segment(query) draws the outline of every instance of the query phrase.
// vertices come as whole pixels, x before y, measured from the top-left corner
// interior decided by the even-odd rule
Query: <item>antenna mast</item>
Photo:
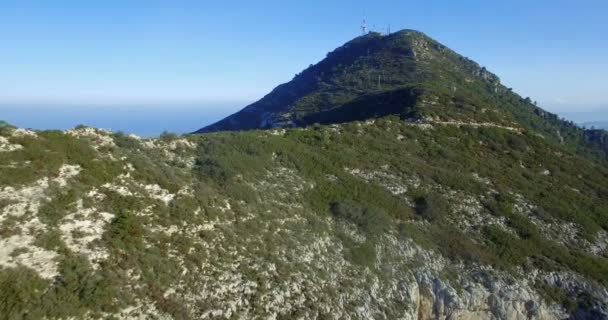
[[[364,16],[363,19],[361,27],[362,35],[366,35],[367,33],[367,28],[366,19]]]

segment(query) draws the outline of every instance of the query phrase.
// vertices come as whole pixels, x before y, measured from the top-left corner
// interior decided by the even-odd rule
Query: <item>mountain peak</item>
[[[353,39],[327,54],[326,58],[302,71],[290,81],[277,87],[261,99],[229,117],[201,129],[195,133],[277,128],[302,127],[317,123],[332,124],[395,115],[407,120],[461,123],[482,123],[504,127],[516,127],[545,137],[559,144],[571,144],[573,149],[580,149],[580,144],[602,154],[608,152],[608,148],[583,129],[540,108],[529,98],[524,98],[503,85],[498,77],[476,62],[457,53],[420,31],[406,29],[387,35],[373,32]]]
[[[205,132],[232,130],[242,130],[302,126],[310,124],[309,120],[320,118],[322,113],[330,111],[334,112],[349,103],[356,103],[358,99],[364,98],[369,100],[369,96],[395,90],[399,91],[426,88],[454,89],[455,83],[473,82],[474,77],[490,84],[492,90],[497,91],[500,83],[497,77],[470,60],[460,56],[446,47],[419,31],[406,29],[387,35],[373,32],[353,39],[328,54],[325,59],[296,75],[292,81],[279,86],[260,100],[227,118],[198,131]],[[371,114],[380,115],[386,113],[375,109]]]

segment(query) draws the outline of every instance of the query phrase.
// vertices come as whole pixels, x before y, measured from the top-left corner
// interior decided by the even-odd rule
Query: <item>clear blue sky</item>
[[[0,0],[0,104],[163,104],[220,101],[252,101],[262,96],[278,84],[289,80],[306,66],[323,58],[327,52],[358,35],[362,16],[366,14],[369,27],[385,28],[389,23],[393,30],[407,28],[420,30],[498,74],[506,85],[542,103],[544,107],[554,111],[574,111],[608,107],[608,0],[520,0],[498,1],[478,0],[410,1],[406,0],[378,1],[341,0],[273,1],[86,0]]]

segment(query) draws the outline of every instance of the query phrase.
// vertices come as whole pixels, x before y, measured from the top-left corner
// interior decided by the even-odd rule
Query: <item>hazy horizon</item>
[[[0,35],[3,39],[0,56],[0,119],[22,126],[43,129],[64,129],[68,126],[82,123],[104,127],[110,125],[120,130],[148,135],[164,128],[180,133],[194,130],[230,114],[257,100],[310,65],[323,59],[327,53],[360,34],[360,26],[365,16],[369,29],[377,31],[415,29],[425,33],[498,75],[504,84],[519,94],[538,102],[542,108],[579,123],[608,120],[608,64],[604,61],[608,53],[608,27],[604,15],[608,10],[608,2],[588,0],[584,5],[565,0],[516,0],[505,3],[491,3],[483,0],[406,2],[378,1],[373,4],[362,0],[324,2],[317,0],[295,3],[271,0],[262,5],[245,1],[232,1],[229,5],[196,1],[170,2],[137,0],[127,1],[109,0],[105,2],[9,0],[0,2]]]
[[[129,133],[145,137],[154,137],[165,131],[181,134],[190,133],[221,119],[241,109],[253,101],[236,101],[232,102],[208,102],[184,104],[114,105],[82,105],[76,104],[70,105],[0,104],[0,119],[8,122],[19,127],[40,130],[66,130],[82,124],[88,126]],[[575,111],[554,111],[546,109],[580,125],[608,129],[608,109],[602,109]]]
[[[78,125],[82,125],[134,134],[145,137],[154,137],[165,131],[180,134],[190,133],[204,126],[212,123],[241,108],[243,102],[224,102],[218,103],[156,105],[149,106],[139,105],[90,105],[86,106],[72,105],[67,106],[55,105],[51,108],[47,105],[0,105],[0,119],[8,122],[19,127],[41,130],[64,130],[72,128]]]
[[[596,105],[608,106],[608,97],[605,89],[608,85],[607,43],[608,25],[605,21],[608,3],[591,0],[583,4],[566,0],[512,1],[505,3],[490,3],[482,0],[406,2],[379,1],[372,4],[361,0],[323,2],[318,0],[294,3],[271,0],[262,5],[245,1],[233,1],[229,5],[192,1],[179,2],[110,0],[96,3],[65,0],[46,2],[30,0],[9,0],[0,2],[0,32],[3,42],[0,54],[0,103],[39,104],[168,104],[198,101],[256,101],[277,85],[286,82],[310,64],[320,61],[330,51],[360,34],[361,20],[365,15],[369,29],[383,31],[390,25],[391,30],[415,29],[425,33],[465,56],[471,58],[498,75],[504,84],[523,96],[528,96],[546,106],[559,105],[580,108]]]

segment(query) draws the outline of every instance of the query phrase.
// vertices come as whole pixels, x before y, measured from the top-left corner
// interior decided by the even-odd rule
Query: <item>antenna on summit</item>
[[[366,35],[367,33],[367,28],[366,19],[364,15],[361,27],[362,35]]]

